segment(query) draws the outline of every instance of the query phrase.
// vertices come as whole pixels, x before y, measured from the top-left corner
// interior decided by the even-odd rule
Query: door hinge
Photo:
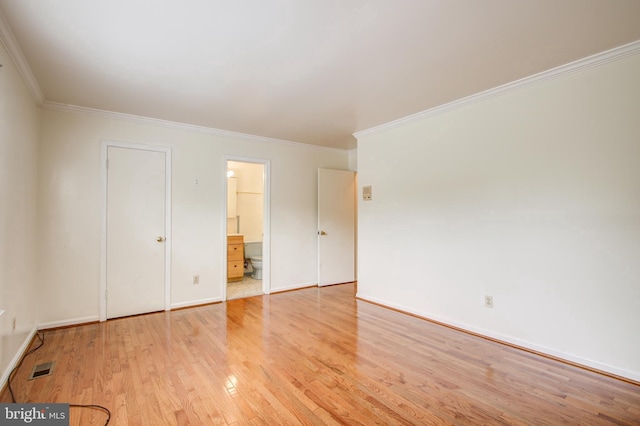
[[[110,168],[109,167],[109,159],[106,159],[106,169]]]

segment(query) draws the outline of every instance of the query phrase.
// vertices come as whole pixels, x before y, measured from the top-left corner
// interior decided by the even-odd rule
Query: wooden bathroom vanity
[[[227,281],[230,282],[242,280],[244,272],[244,246],[243,235],[227,235]]]

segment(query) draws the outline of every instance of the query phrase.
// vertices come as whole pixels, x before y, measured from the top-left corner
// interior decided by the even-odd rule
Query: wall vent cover
[[[28,380],[30,380],[41,377],[47,376],[52,374],[55,362],[48,362],[34,366]]]

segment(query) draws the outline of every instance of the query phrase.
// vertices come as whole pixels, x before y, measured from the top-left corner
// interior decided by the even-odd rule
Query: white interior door
[[[324,169],[319,169],[318,174],[318,246],[319,260],[318,285],[321,286],[355,281],[355,172],[351,171]]]
[[[109,146],[107,150],[108,163],[107,176],[106,296],[106,317],[112,318],[164,310],[165,306],[165,246],[166,194],[166,153],[162,152]]]

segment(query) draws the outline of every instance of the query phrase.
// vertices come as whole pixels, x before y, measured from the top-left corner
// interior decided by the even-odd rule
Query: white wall
[[[37,263],[36,253],[37,235],[37,158],[38,132],[40,116],[38,109],[1,42],[0,44],[0,64],[4,64],[0,71],[0,309],[7,310],[0,318],[0,388],[9,372],[11,365],[19,354],[21,346],[27,342],[36,325],[37,301],[35,294]],[[16,328],[13,332],[13,321],[14,317],[16,321]]]
[[[373,185],[373,201],[359,201],[359,296],[640,381],[640,54],[513,91],[458,109],[385,130],[358,136],[358,186]],[[494,296],[494,309],[484,308],[484,295]]]
[[[356,171],[357,171],[357,149],[353,149],[348,151],[349,159],[349,170]]]
[[[226,215],[223,209],[226,173],[225,154],[271,160],[271,291],[317,283],[317,249],[316,234],[317,200],[316,177],[318,167],[347,168],[348,153],[336,150],[318,149],[294,144],[268,143],[261,140],[209,133],[99,115],[55,109],[45,109],[43,116],[40,180],[41,194],[40,248],[42,261],[40,278],[47,303],[41,308],[39,322],[46,326],[96,319],[99,312],[100,227],[101,221],[100,145],[102,140],[158,145],[172,148],[173,162],[172,205],[172,306],[181,306],[221,299],[223,286],[221,282],[226,261],[223,256]],[[192,275],[200,274],[200,285],[192,285]]]

